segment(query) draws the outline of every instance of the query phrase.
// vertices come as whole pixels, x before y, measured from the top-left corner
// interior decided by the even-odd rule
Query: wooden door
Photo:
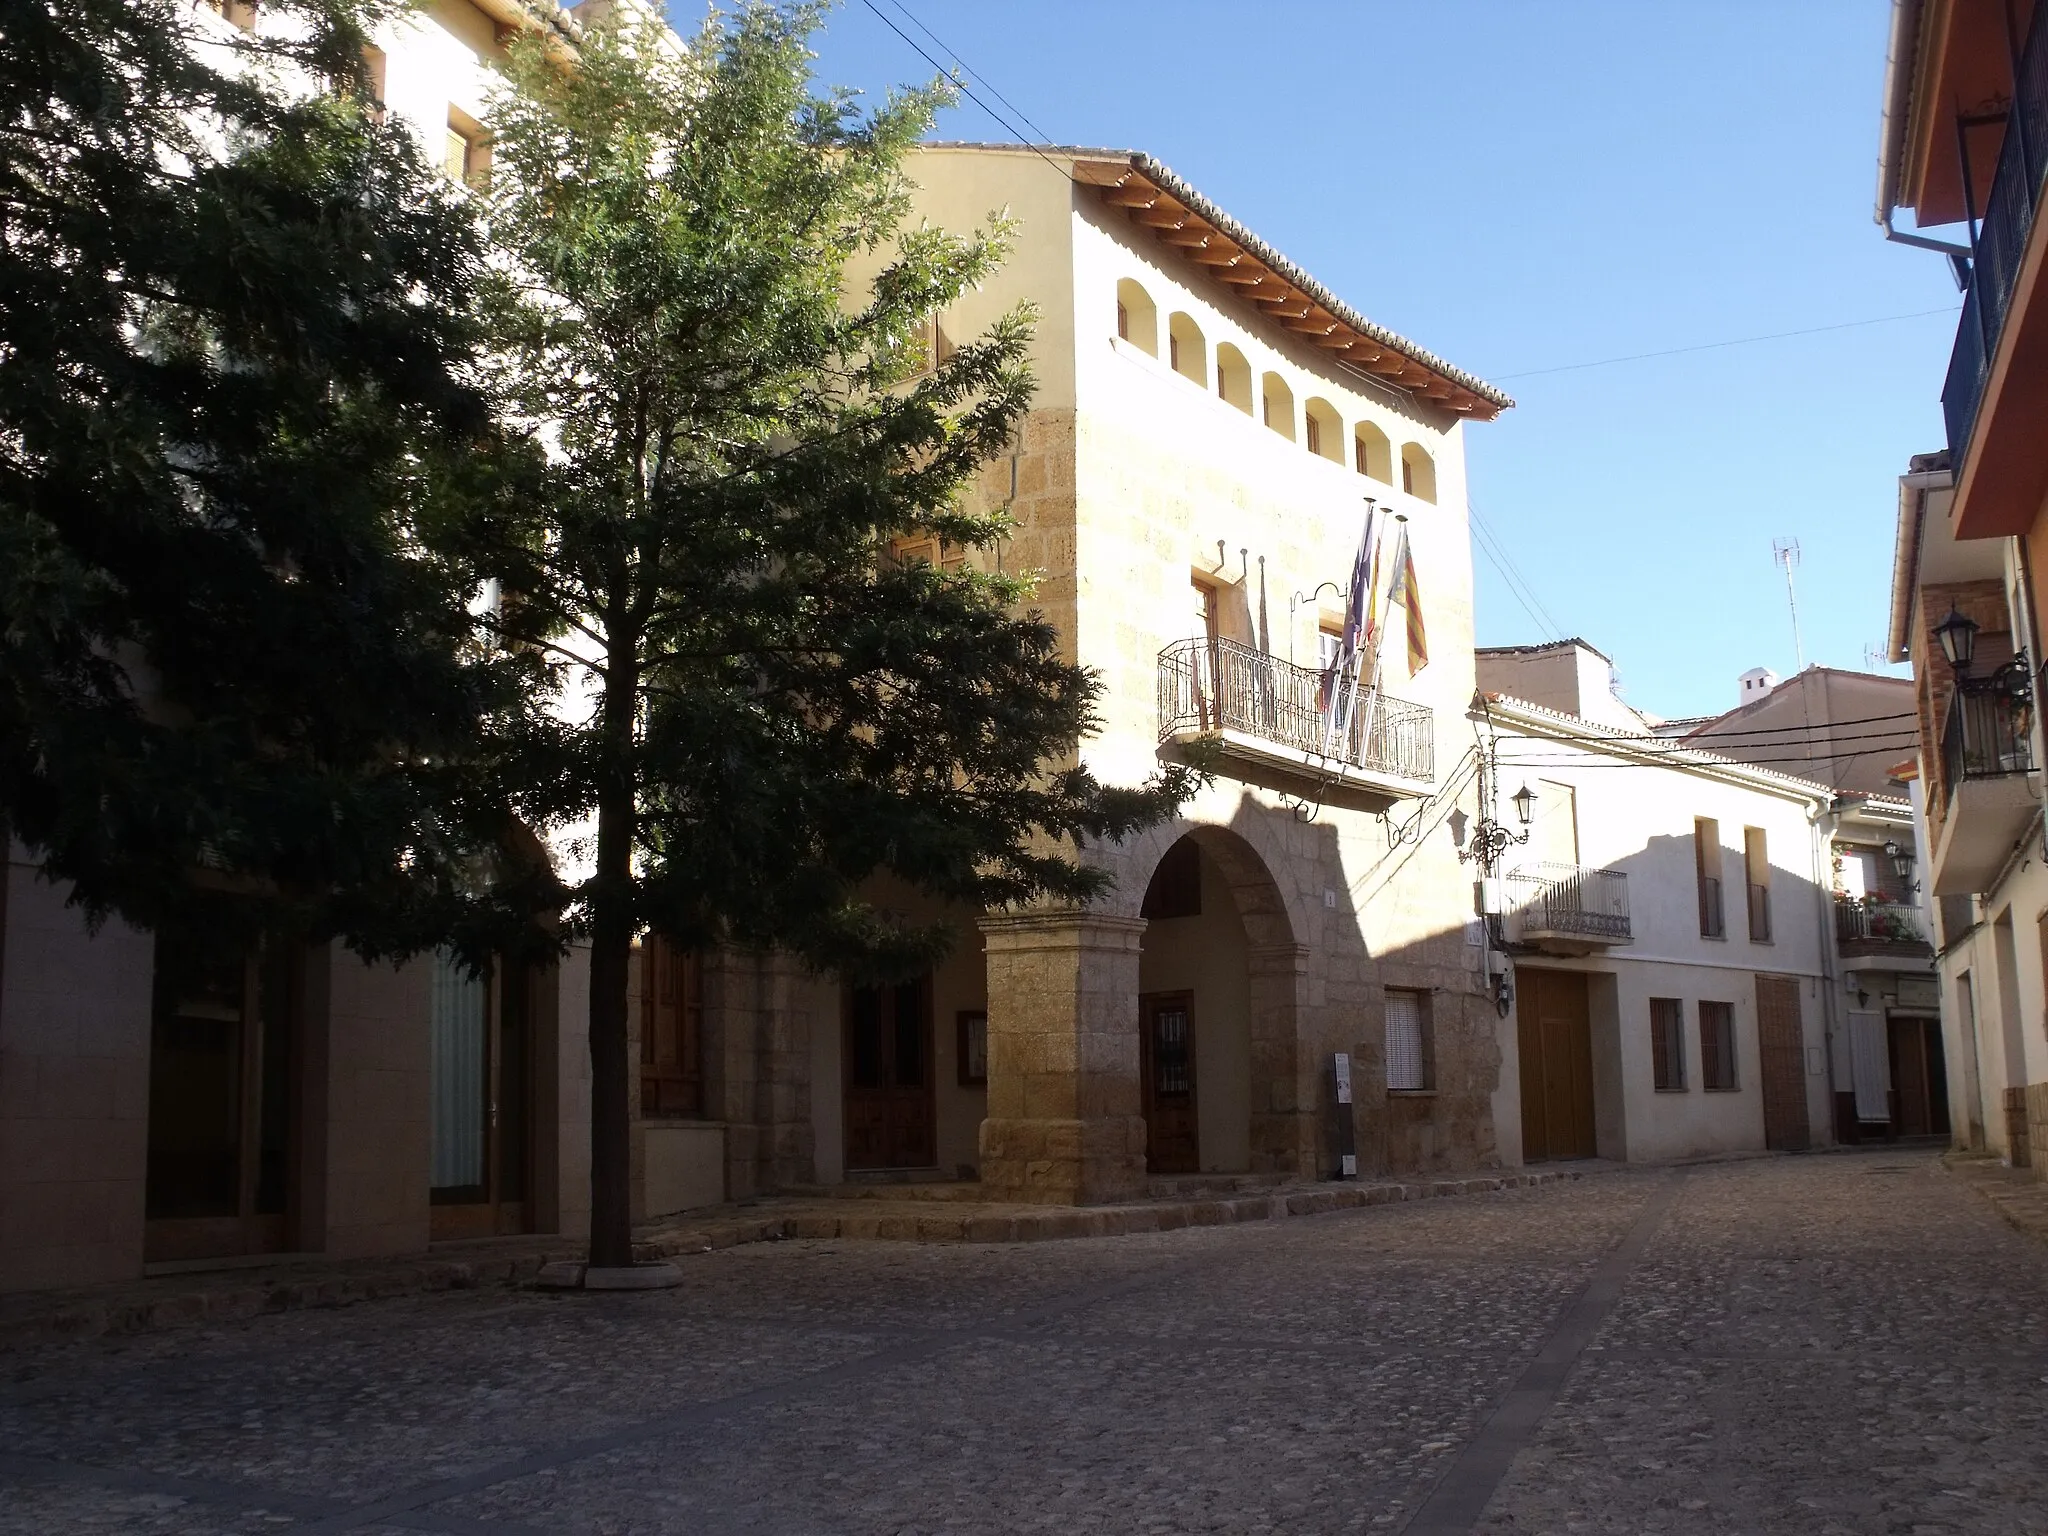
[[[1517,967],[1518,1058],[1520,1063],[1524,1161],[1595,1157],[1597,1148],[1593,1091],[1588,987],[1585,974]]]
[[[531,1229],[530,1202],[532,1065],[531,978],[524,969],[500,962],[483,974],[474,976],[448,954],[439,954],[431,962],[429,1010],[430,1074],[430,1236],[438,1240],[517,1234]]]
[[[1786,1151],[1806,1150],[1812,1142],[1806,1098],[1804,1041],[1800,1013],[1799,982],[1792,978],[1759,975],[1755,981],[1759,1035],[1760,1073],[1767,1149]]]
[[[1191,1174],[1200,1172],[1191,992],[1147,994],[1140,997],[1144,1110],[1147,1129],[1147,1169],[1153,1175]]]
[[[849,987],[845,999],[844,1058],[845,1166],[850,1170],[931,1168],[937,1164],[930,977],[898,984]]]
[[[153,993],[145,1202],[145,1259],[151,1263],[279,1252],[289,1247],[288,1206],[291,1189],[293,1075],[297,1046],[296,951],[279,944],[252,950],[201,933],[167,930],[158,937]]]
[[[1938,1022],[1918,1017],[1891,1017],[1888,1022],[1888,1041],[1891,1059],[1893,1092],[1893,1129],[1896,1135],[1917,1137],[1949,1134],[1946,1073]]]

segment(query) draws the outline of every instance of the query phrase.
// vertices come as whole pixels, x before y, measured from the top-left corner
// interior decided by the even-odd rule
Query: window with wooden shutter
[[[1722,853],[1717,820],[1698,817],[1695,821],[1695,843],[1699,930],[1702,937],[1725,938],[1725,922],[1722,892]]]
[[[1669,1092],[1684,1091],[1686,1087],[1683,1002],[1672,998],[1651,998],[1650,1003],[1650,1018],[1652,1037],[1654,1085],[1656,1090]]]
[[[641,1106],[643,1115],[654,1118],[702,1117],[705,1104],[702,1053],[703,994],[701,958],[694,952],[680,950],[659,937],[649,936],[643,945],[643,1004],[641,1050]]]
[[[1702,1086],[1705,1091],[1734,1091],[1738,1088],[1733,1004],[1727,1002],[1703,999],[1698,1003]]]
[[[491,161],[491,143],[482,125],[452,106],[448,113],[444,145],[444,171],[451,181],[480,189],[487,183]]]
[[[967,552],[965,547],[931,534],[902,536],[891,541],[890,557],[899,566],[930,565],[950,575],[965,569]]]
[[[1426,995],[1418,991],[1389,989],[1385,999],[1387,1086],[1391,1092],[1417,1092],[1430,1090],[1433,1084]]]
[[[1744,830],[1744,855],[1749,939],[1754,942],[1770,941],[1772,934],[1769,873],[1770,869],[1765,830],[1747,826]]]

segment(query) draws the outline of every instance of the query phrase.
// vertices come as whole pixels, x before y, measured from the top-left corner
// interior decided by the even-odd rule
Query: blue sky
[[[1772,540],[1797,538],[1800,617],[1807,661],[1856,668],[1884,636],[1896,477],[1910,454],[1943,445],[1938,398],[1959,302],[1940,256],[1885,243],[1871,218],[1887,12],[1884,0],[1698,0],[1691,4],[1565,0],[1369,0],[1262,7],[1193,0],[903,0],[948,47],[943,53],[887,0],[874,2],[943,61],[956,55],[1056,141],[1146,148],[1373,317],[1510,391],[1519,408],[1467,431],[1472,499],[1543,615],[1531,615],[1484,553],[1476,554],[1479,643],[1505,645],[1579,633],[1613,657],[1631,703],[1668,716],[1732,707],[1737,673],[1754,664],[1793,670],[1792,632]],[[819,79],[874,92],[932,71],[862,0],[844,0],[819,41]],[[1593,360],[1929,311],[1915,318],[1604,367],[1538,373]],[[939,126],[943,137],[1005,138],[983,111],[966,101]]]

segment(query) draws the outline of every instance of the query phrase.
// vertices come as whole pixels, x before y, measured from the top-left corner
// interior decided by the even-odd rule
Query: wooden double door
[[[533,989],[527,969],[500,962],[481,974],[473,973],[448,954],[433,957],[429,995],[430,1089],[430,1235],[436,1240],[515,1234],[531,1230],[534,1060]]]
[[[937,1165],[934,1053],[931,977],[927,975],[904,983],[849,986],[845,996],[843,1037],[845,1165],[848,1170],[928,1169]]]
[[[1196,1095],[1192,992],[1149,993],[1140,996],[1141,1040],[1141,1069],[1144,1087],[1143,1107],[1147,1134],[1147,1172],[1153,1175],[1182,1175],[1200,1172],[1199,1132]]]
[[[167,928],[157,938],[153,986],[146,1163],[144,1257],[149,1262],[186,1261],[285,1251],[292,1243],[290,1202],[296,1180],[293,1163],[302,965],[297,947],[276,943],[252,947],[205,932]]]
[[[1517,967],[1515,980],[1524,1162],[1597,1156],[1588,985],[1586,974]]]

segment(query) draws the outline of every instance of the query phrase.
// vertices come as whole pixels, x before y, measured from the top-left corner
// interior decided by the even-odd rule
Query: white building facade
[[[1831,1141],[1831,1038],[1840,1028],[1833,956],[1833,893],[1826,852],[1834,798],[1824,786],[1673,745],[1612,696],[1605,659],[1582,642],[1479,653],[1481,700],[1473,719],[1489,744],[1495,820],[1523,839],[1503,852],[1485,898],[1511,968],[1513,1007],[1501,1025],[1504,1068],[1493,1111],[1501,1142],[1530,1161],[1588,1155],[1632,1163],[1804,1148]],[[1520,833],[1512,797],[1527,788],[1532,820]],[[1501,692],[1512,685],[1545,695],[1540,701]]]

